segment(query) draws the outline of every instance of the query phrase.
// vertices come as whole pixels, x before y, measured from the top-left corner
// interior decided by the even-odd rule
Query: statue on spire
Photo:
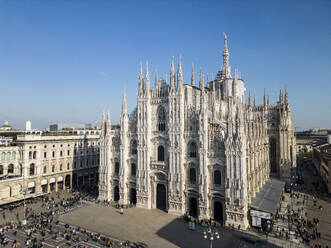
[[[202,69],[200,67],[200,77],[199,86],[202,91],[204,88],[204,82],[202,73]]]
[[[195,82],[194,73],[194,65],[192,62],[192,70],[191,83],[192,86],[195,86]]]
[[[229,57],[229,52],[227,46],[227,35],[224,33],[223,32],[224,38],[224,48],[222,56],[223,56],[223,66],[221,72],[221,77],[222,79],[231,78],[231,69],[230,69],[228,57]]]
[[[174,56],[172,56],[171,68],[170,77],[170,86],[171,88],[175,88],[175,73],[174,60]]]

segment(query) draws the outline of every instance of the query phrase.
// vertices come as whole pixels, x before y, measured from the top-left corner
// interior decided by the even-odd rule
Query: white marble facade
[[[250,94],[246,102],[244,81],[237,72],[232,76],[229,64],[229,54],[226,37],[224,38],[223,65],[214,78],[204,83],[204,76],[200,70],[199,82],[195,81],[193,67],[190,84],[184,84],[180,58],[176,76],[173,58],[170,73],[170,85],[164,80],[156,77],[154,87],[150,87],[150,80],[147,63],[145,76],[140,68],[137,102],[137,106],[131,114],[127,113],[125,92],[123,98],[120,127],[111,126],[109,112],[103,116],[100,144],[99,200],[118,201],[122,204],[136,203],[138,207],[149,208],[159,208],[171,213],[180,215],[188,212],[200,219],[211,218],[229,224],[239,225],[243,228],[248,226],[247,214],[251,200],[271,175],[285,179],[289,179],[291,166],[295,164],[295,139],[292,127],[287,91],[280,93],[279,101],[272,106],[265,93],[262,105],[257,106],[254,96],[253,103]]]

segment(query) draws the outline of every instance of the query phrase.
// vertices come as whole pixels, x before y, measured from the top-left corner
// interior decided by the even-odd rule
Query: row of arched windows
[[[6,159],[7,161],[12,160],[16,160],[16,153],[14,150],[13,152],[9,152],[5,153],[7,152],[2,152],[1,155],[0,159],[3,163]]]
[[[215,170],[213,173],[213,182],[215,186],[220,186],[222,182],[222,178],[220,170]],[[191,184],[196,184],[197,182],[196,169],[191,167],[189,170],[189,180]]]
[[[135,163],[131,163],[131,177],[135,177],[136,175],[136,165]],[[115,167],[114,169],[115,175],[119,175],[120,165],[120,163],[119,162],[115,162]]]
[[[14,165],[13,164],[9,164],[7,168],[7,173],[9,174],[13,174],[14,172]],[[4,175],[4,166],[2,165],[0,165],[0,175]]]
[[[191,142],[189,146],[189,152],[188,150],[189,157],[194,158],[198,157],[197,156],[197,147],[195,142]],[[157,161],[163,162],[164,160],[165,162],[165,154],[164,147],[161,145],[158,146],[157,155]]]

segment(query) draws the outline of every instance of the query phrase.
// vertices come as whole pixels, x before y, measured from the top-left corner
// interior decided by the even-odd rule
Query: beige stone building
[[[16,141],[8,147],[0,147],[0,203],[3,204],[22,199],[23,195],[20,192],[26,188],[29,192],[28,197],[36,195],[39,193],[46,193],[76,187],[91,185],[97,185],[98,177],[99,155],[99,131],[88,131],[84,134],[49,133],[39,132],[32,134],[26,134],[18,135]]]

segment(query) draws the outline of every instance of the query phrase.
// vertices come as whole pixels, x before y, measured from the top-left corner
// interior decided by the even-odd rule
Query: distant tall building
[[[26,122],[26,131],[31,131],[31,121],[29,120],[27,121]]]
[[[6,120],[3,125],[0,126],[0,131],[9,131],[13,130],[12,126],[8,124],[8,121]]]
[[[127,113],[125,93],[123,97],[120,129],[111,129],[110,112],[102,117],[102,133],[100,139],[99,199],[119,201],[124,204],[132,202],[143,208],[159,208],[178,215],[188,212],[199,219],[213,219],[227,223],[239,225],[243,228],[248,227],[248,211],[250,203],[271,175],[286,180],[290,179],[291,169],[295,164],[295,138],[292,126],[290,109],[287,90],[280,92],[279,101],[275,104],[271,105],[265,92],[262,105],[257,105],[255,97],[249,96],[246,103],[244,81],[237,71],[232,76],[229,61],[229,52],[225,35],[223,55],[223,65],[216,75],[204,83],[205,78],[200,69],[199,82],[196,82],[193,66],[190,84],[184,84],[180,58],[176,75],[173,58],[170,73],[170,84],[156,76],[154,87],[150,87],[150,78],[147,63],[145,77],[140,66],[137,102],[137,106],[131,114]]]

